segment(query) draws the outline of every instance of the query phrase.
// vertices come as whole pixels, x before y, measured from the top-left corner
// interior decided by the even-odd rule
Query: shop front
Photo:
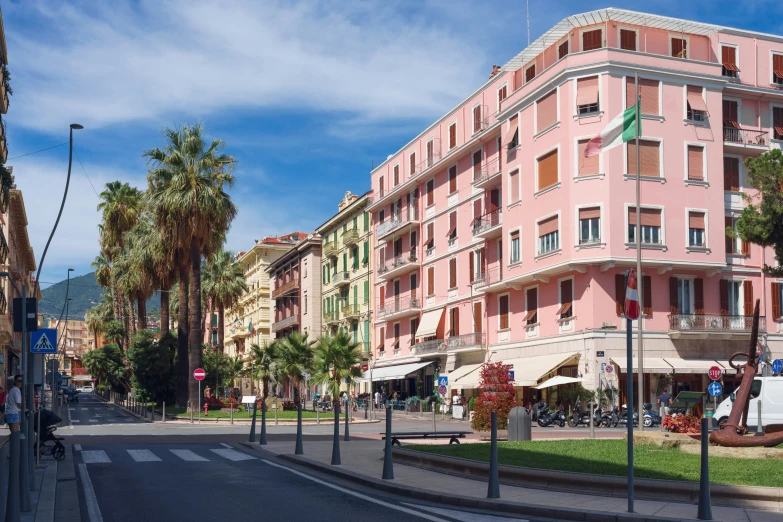
[[[413,396],[426,397],[434,392],[434,361],[419,361],[393,365],[369,367],[356,382],[363,383],[371,383],[372,394],[376,391],[385,391],[390,398],[396,391],[401,400]]]

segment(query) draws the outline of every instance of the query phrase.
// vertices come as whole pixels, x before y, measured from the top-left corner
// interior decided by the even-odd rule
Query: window
[[[684,315],[693,315],[695,306],[694,300],[693,279],[687,279],[673,278],[676,280],[677,290],[677,309],[679,314]]]
[[[482,122],[481,105],[476,105],[473,109],[473,132],[474,134],[482,130]]]
[[[515,114],[515,116],[511,117],[509,121],[509,127],[503,141],[507,146],[508,150],[510,151],[518,146],[519,142],[518,133],[518,118]]]
[[[577,79],[577,96],[576,100],[577,110],[577,114],[584,115],[599,112],[599,92],[598,75],[586,78],[581,78]]]
[[[365,240],[364,244],[363,257],[362,261],[363,265],[367,265],[369,261],[369,242]]]
[[[548,253],[559,249],[559,241],[558,216],[553,216],[538,223],[539,237],[539,255]]]
[[[637,51],[636,38],[636,31],[629,29],[620,29],[620,48],[624,50]]]
[[[783,85],[783,54],[772,53],[772,82],[779,85]]]
[[[409,157],[409,170],[411,177],[415,174],[416,170],[416,156],[415,152],[412,152]]]
[[[537,191],[543,190],[554,185],[559,182],[558,167],[558,150],[556,149],[536,159],[537,161],[537,183],[538,181]]]
[[[394,323],[393,327],[394,341],[393,347],[394,351],[399,349],[400,327],[400,323]]]
[[[415,260],[417,256],[416,255],[418,244],[418,236],[416,230],[411,231],[409,240],[410,240],[409,246],[410,252],[410,256],[411,260]]]
[[[593,207],[589,208],[579,208],[579,245],[597,244],[601,242],[600,233],[600,207]]]
[[[688,216],[689,226],[689,246],[701,248],[706,247],[705,222],[705,213],[703,212],[690,211]]]
[[[659,81],[639,78],[639,95],[641,99],[640,113],[643,115],[659,115],[660,112],[659,101],[660,86]],[[634,82],[634,77],[626,77],[626,108],[633,106],[636,98],[636,86]]]
[[[393,168],[393,183],[395,187],[399,185],[400,180],[399,175],[399,165],[395,165]]]
[[[369,213],[364,211],[363,216],[363,227],[365,233],[369,230]]]
[[[411,296],[414,300],[417,299],[418,293],[418,274],[414,273],[410,275],[410,282]]]
[[[303,313],[306,314],[308,313],[308,298],[307,293],[305,290],[303,297]]]
[[[482,311],[482,306],[481,302],[475,302],[473,305],[473,310],[474,332],[479,333],[483,332],[482,317],[483,316]]]
[[[473,167],[473,179],[474,181],[480,178],[481,176],[482,153],[481,149],[473,153],[472,157]]]
[[[473,251],[469,251],[469,284],[473,284],[475,280],[476,259],[476,255]]]
[[[509,295],[505,294],[498,297],[498,301],[499,329],[509,329]]]
[[[526,69],[525,70],[525,83],[529,82],[530,81],[535,77],[536,73],[536,69],[535,64],[533,64]]]
[[[577,171],[576,176],[586,176],[598,174],[600,173],[600,154],[596,154],[589,157],[585,157],[585,150],[591,138],[579,139],[577,143],[578,148],[577,165]]]
[[[704,181],[704,147],[697,145],[687,145],[687,158],[688,164],[687,179],[691,181]]]
[[[736,192],[740,191],[739,172],[739,159],[732,157],[724,157],[724,190]]]
[[[429,249],[434,248],[434,223],[428,223],[427,226],[427,242],[426,240],[425,246]]]
[[[426,189],[426,196],[427,206],[430,206],[434,204],[434,179],[427,180]]]
[[[506,99],[507,95],[507,85],[505,84],[500,88],[499,88],[497,92],[498,102],[498,111],[499,113],[501,109],[501,105],[502,101]]]
[[[739,316],[743,315],[743,303],[742,299],[743,295],[742,288],[744,285],[739,281],[729,281],[728,288],[729,306],[728,308],[730,316]]]
[[[379,197],[384,197],[384,176],[380,176],[379,179]]]
[[[726,235],[725,239],[726,253],[728,254],[748,256],[750,254],[749,249],[749,243],[740,238],[737,231],[736,220],[733,216],[725,216]]]
[[[737,65],[736,57],[737,53],[736,47],[728,45],[721,45],[722,71],[722,75],[726,77],[737,78],[740,71]]]
[[[661,177],[660,160],[660,156],[661,142],[639,138],[640,165],[640,172],[642,177]],[[632,141],[627,143],[627,173],[630,175],[636,175],[636,144]]]
[[[457,262],[456,258],[450,258],[449,261],[449,289],[455,289],[457,286]]]
[[[569,43],[568,39],[565,39],[558,47],[558,60],[564,58],[569,52]]]
[[[783,107],[773,107],[773,127],[774,139],[779,140],[783,140]]]
[[[537,134],[551,127],[556,124],[558,120],[557,103],[557,88],[540,99],[536,102],[537,124]]]
[[[457,130],[456,123],[452,123],[449,127],[449,151],[457,146]]]
[[[526,325],[529,326],[536,324],[538,321],[537,317],[538,297],[538,289],[535,287],[526,291],[526,298],[527,312],[523,320]]]
[[[516,169],[509,174],[509,183],[510,199],[510,203],[515,203],[520,201],[519,173],[519,169]]]
[[[678,37],[671,37],[670,40],[671,52],[671,56],[677,58],[688,59],[687,44],[687,39]]]
[[[379,338],[380,342],[378,348],[381,353],[385,350],[385,329],[386,328],[382,327],[380,329],[380,333]]]
[[[719,287],[721,315],[740,316],[750,314],[754,306],[752,284],[748,281],[738,281],[720,280],[720,289]],[[743,320],[739,320],[737,325],[741,328],[745,327]]]
[[[573,279],[568,279],[560,281],[560,307],[557,312],[559,319],[567,319],[573,317]]]
[[[450,167],[448,171],[449,189],[449,194],[454,194],[457,190],[457,166],[455,165]]]
[[[429,140],[431,141],[428,141],[426,146],[427,160],[427,167],[431,167],[434,163],[434,140]]]
[[[582,33],[582,51],[588,51],[602,48],[603,46],[602,29],[594,29],[596,30],[586,31]]]
[[[781,296],[783,289],[783,285],[778,282],[774,282],[771,284],[772,300],[772,315],[773,319],[777,319],[781,317]]]
[[[447,236],[449,243],[457,238],[457,213],[458,212],[454,211],[449,214],[449,230]]]
[[[519,231],[515,231],[510,233],[510,264],[520,263],[520,235]]]
[[[427,272],[427,296],[434,296],[435,290],[435,284],[434,267],[428,267]]]
[[[661,225],[661,209],[641,208],[640,212],[641,216],[641,244],[646,245],[663,245]],[[628,207],[628,239],[629,243],[636,243],[636,207]]]
[[[460,308],[456,307],[449,310],[449,319],[450,329],[449,336],[459,336],[459,309]]]
[[[687,110],[686,116],[688,120],[701,122],[707,120],[707,108],[703,96],[703,90],[701,87],[688,85],[686,88]]]
[[[626,272],[615,274],[615,290],[616,314],[622,316],[624,313],[624,305],[626,288]],[[642,297],[643,303],[642,314],[651,318],[653,313],[651,304],[652,300],[652,293],[651,276],[643,276],[642,281]],[[670,313],[676,313],[675,310]]]

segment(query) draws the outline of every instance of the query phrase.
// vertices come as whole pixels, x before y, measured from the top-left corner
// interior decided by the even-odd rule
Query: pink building
[[[743,161],[783,145],[783,37],[616,9],[605,9],[564,19],[492,75],[484,85],[372,171],[375,266],[374,379],[411,394],[416,393],[415,377],[424,375],[426,393],[432,392],[432,374],[448,375],[451,392],[476,388],[479,364],[488,360],[512,363],[521,400],[535,399],[535,385],[556,374],[582,377],[587,388],[625,387],[625,321],[620,308],[626,270],[635,265],[635,147],[621,146],[586,160],[582,155],[586,142],[634,100],[634,73],[639,72],[643,136],[640,147],[642,184],[641,219],[644,270],[645,392],[648,402],[664,384],[676,391],[706,389],[706,369],[715,364],[725,367],[724,385],[730,392],[736,384],[727,360],[733,352],[747,350],[753,301],[760,298],[765,338],[774,355],[781,353],[780,281],[764,276],[761,266],[775,263],[773,251],[726,237],[726,229],[745,206],[741,195],[748,192]]]

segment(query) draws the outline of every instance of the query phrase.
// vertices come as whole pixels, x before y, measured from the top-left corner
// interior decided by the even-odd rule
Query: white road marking
[[[88,517],[91,522],[103,522],[102,517],[95,493],[87,469],[86,464],[82,463],[78,463],[78,468],[81,476],[81,480],[84,491],[85,502],[87,507]]]
[[[226,443],[221,443],[222,446],[229,449],[233,449],[233,448],[230,444]]]
[[[135,462],[159,462],[162,460],[149,450],[145,449],[129,449],[127,451]]]
[[[405,505],[424,510],[440,515],[449,517],[462,522],[529,522],[525,519],[511,518],[459,511],[415,504],[405,503]]]
[[[274,467],[280,468],[322,485],[341,492],[369,502],[411,515],[427,520],[435,522],[448,522],[447,520],[433,516],[379,500],[343,488],[300,472],[282,465],[277,464],[262,458],[262,462]]]
[[[81,453],[83,462],[86,464],[95,463],[111,463],[110,459],[104,450],[89,450],[87,451],[82,451]]]
[[[71,422],[75,422],[79,423],[81,422],[80,420],[76,420],[72,419]],[[70,427],[72,428],[73,426],[71,425]]]
[[[89,419],[88,422],[92,423],[96,423],[99,421],[96,419]]]
[[[81,452],[82,450],[82,448],[80,444],[75,444],[73,447],[75,451]]]
[[[257,458],[238,451],[233,449],[227,449],[224,448],[220,449],[209,449],[213,452],[220,456],[232,461],[256,460]]]
[[[182,449],[172,449],[171,452],[183,460],[191,462],[196,462],[209,461],[209,460],[197,454],[190,450]]]

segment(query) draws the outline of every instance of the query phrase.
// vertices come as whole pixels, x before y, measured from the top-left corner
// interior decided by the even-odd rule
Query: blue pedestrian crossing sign
[[[47,329],[40,329],[30,333],[30,353],[45,354],[57,354],[57,330],[52,328]]]
[[[448,376],[439,376],[438,379],[438,386],[448,386]]]
[[[722,387],[720,383],[715,381],[713,381],[708,387],[708,391],[711,396],[716,397],[720,396],[722,393]]]
[[[779,374],[783,373],[783,360],[779,359],[775,359],[772,363],[772,370],[774,374]]]

